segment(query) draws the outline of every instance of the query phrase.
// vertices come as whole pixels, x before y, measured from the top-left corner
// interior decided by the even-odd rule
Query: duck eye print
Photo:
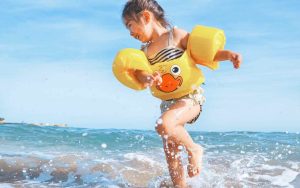
[[[180,75],[181,71],[180,67],[177,65],[173,65],[171,68],[171,73],[176,76]]]

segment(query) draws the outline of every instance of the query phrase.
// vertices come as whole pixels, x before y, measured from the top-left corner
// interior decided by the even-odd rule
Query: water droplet
[[[160,118],[159,118],[156,123],[158,124],[162,124],[163,122],[164,121]]]
[[[89,134],[87,133],[83,133],[82,136],[87,136]]]
[[[105,149],[106,147],[107,149],[107,144],[103,143],[102,142],[101,147]]]
[[[183,146],[181,145],[179,145],[178,148],[179,150],[183,150]]]

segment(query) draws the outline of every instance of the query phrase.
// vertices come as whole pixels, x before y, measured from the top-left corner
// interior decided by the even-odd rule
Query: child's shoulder
[[[176,26],[174,26],[173,29],[174,35],[178,35],[179,36],[188,34],[189,33],[185,30]]]
[[[189,34],[186,30],[176,27],[174,27],[173,30],[174,39],[180,43],[181,48],[186,49],[188,39],[189,35]]]

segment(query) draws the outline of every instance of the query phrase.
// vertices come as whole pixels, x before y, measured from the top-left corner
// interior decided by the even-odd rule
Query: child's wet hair
[[[139,16],[138,14],[145,10],[151,11],[157,20],[159,21],[162,26],[166,28],[170,27],[170,25],[166,18],[165,19],[165,14],[163,8],[154,0],[128,0],[124,7],[122,14],[123,21],[129,19],[131,19],[137,22],[139,22]]]

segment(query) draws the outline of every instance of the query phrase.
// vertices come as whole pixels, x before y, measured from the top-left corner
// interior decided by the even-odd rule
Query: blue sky
[[[120,16],[125,1],[117,0],[113,1],[45,0],[1,0],[0,5],[0,116],[12,122],[35,122],[66,123],[70,126],[94,128],[127,128],[154,130],[154,122],[159,116],[159,100],[152,97],[149,91],[138,92],[126,88],[115,80],[111,70],[112,62],[117,51],[125,47],[139,48],[139,42],[132,39],[122,23]],[[219,70],[213,71],[201,67],[206,77],[205,94],[207,99],[203,113],[195,125],[187,127],[189,130],[204,131],[285,131],[296,132],[300,131],[300,31],[299,12],[300,2],[296,0],[282,1],[269,0],[259,1],[229,0],[198,0],[174,1],[160,0],[159,2],[165,10],[168,18],[172,24],[189,31],[197,24],[201,24],[221,28],[225,31],[227,38],[226,48],[239,52],[243,55],[244,61],[240,70],[234,70],[230,62],[222,62]]]

